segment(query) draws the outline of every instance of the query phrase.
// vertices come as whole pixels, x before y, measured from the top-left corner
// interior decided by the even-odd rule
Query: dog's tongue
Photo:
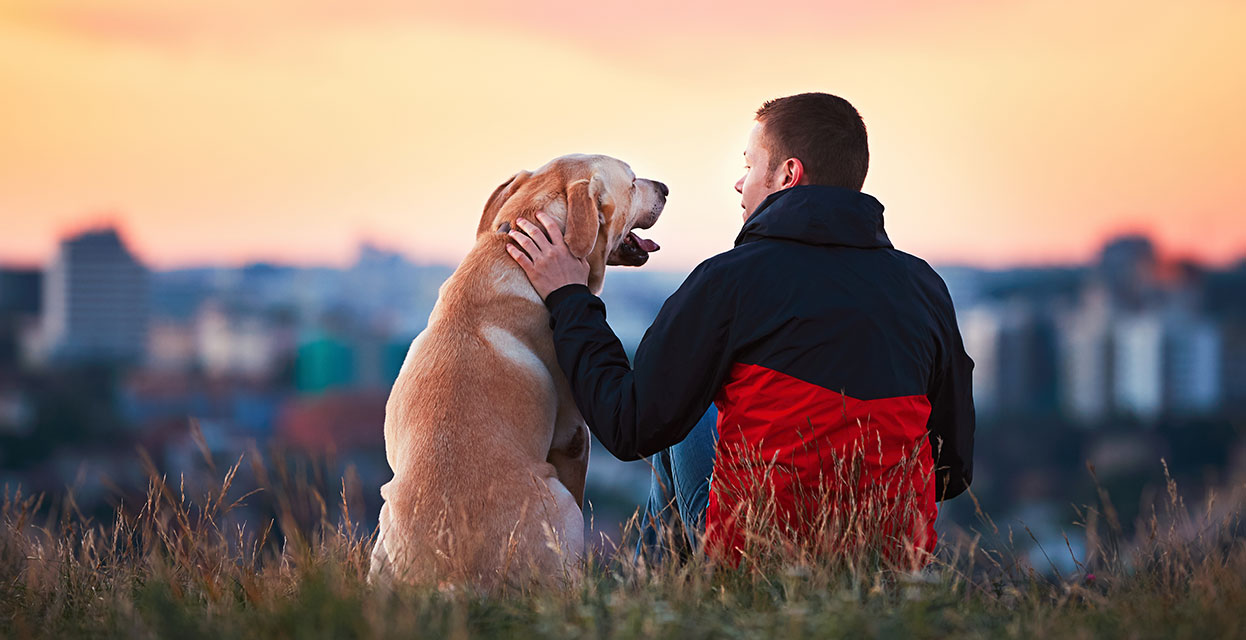
[[[633,232],[628,233],[637,246],[647,253],[653,252],[659,250],[660,246],[655,242],[651,240],[642,238],[638,236]]]

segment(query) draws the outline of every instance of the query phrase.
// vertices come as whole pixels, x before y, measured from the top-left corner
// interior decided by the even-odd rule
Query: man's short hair
[[[833,95],[822,93],[805,93],[766,101],[757,111],[756,120],[763,125],[763,143],[770,156],[770,171],[774,171],[786,159],[795,157],[802,162],[806,176],[811,184],[834,186],[861,190],[868,169],[869,155],[866,129],[860,114],[848,101]]]

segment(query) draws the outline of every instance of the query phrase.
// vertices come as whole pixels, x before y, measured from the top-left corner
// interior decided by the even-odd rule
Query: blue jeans
[[[653,561],[660,561],[670,554],[684,556],[698,548],[705,530],[705,516],[718,436],[716,427],[717,411],[712,404],[683,441],[648,458],[653,471],[649,498],[642,523],[641,536],[636,553]]]

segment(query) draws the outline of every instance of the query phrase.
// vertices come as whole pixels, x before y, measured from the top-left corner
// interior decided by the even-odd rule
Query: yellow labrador
[[[469,583],[488,588],[507,583],[537,580],[576,581],[584,546],[582,506],[590,436],[555,357],[547,310],[520,267],[506,254],[507,232],[520,217],[535,221],[535,212],[544,211],[561,222],[570,252],[590,262],[589,288],[599,293],[607,264],[641,265],[658,245],[631,232],[653,226],[665,205],[667,189],[662,183],[638,178],[624,162],[605,156],[572,155],[557,158],[534,172],[521,171],[496,189],[486,203],[474,247],[441,289],[427,328],[413,341],[387,402],[384,430],[387,459],[395,477],[381,488],[383,501],[369,579],[427,583]]]

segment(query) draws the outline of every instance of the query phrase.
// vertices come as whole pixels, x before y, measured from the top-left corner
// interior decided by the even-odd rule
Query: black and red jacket
[[[826,186],[799,186],[770,195],[744,225],[732,249],[701,263],[666,302],[641,341],[630,367],[622,345],[607,324],[604,303],[580,284],[562,287],[547,298],[559,361],[571,384],[577,405],[594,435],[617,458],[634,461],[682,441],[712,401],[717,405],[719,438],[706,517],[707,541],[737,556],[744,539],[735,523],[742,492],[761,487],[789,527],[810,497],[829,486],[841,501],[853,498],[832,485],[845,482],[841,461],[855,454],[860,460],[851,485],[886,487],[886,495],[917,513],[905,532],[925,551],[934,548],[935,501],[958,495],[970,485],[975,417],[971,389],[972,360],[965,354],[947,286],[926,262],[893,248],[883,228],[883,207],[875,198],[857,191]]]

